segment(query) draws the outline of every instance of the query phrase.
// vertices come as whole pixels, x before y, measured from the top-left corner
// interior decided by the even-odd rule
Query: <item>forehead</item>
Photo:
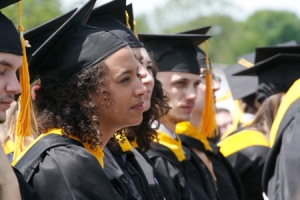
[[[165,83],[174,81],[183,79],[188,80],[192,82],[194,81],[198,81],[200,79],[199,75],[189,73],[181,72],[158,72],[157,77],[157,79],[161,81],[161,82],[165,82]]]
[[[22,56],[17,55],[9,53],[0,52],[0,65],[3,66],[9,67],[15,70],[16,70],[21,66],[22,60]]]

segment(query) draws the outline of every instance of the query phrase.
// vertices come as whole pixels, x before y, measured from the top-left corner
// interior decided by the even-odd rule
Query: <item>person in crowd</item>
[[[1,27],[6,27],[0,29],[0,69],[1,73],[0,78],[0,123],[3,127],[3,124],[7,119],[6,111],[13,105],[11,105],[15,100],[14,96],[21,93],[21,87],[16,75],[16,72],[21,68],[19,67],[24,67],[24,63],[22,61],[23,51],[20,36],[12,22],[4,15],[0,11],[0,23]],[[23,177],[20,172],[16,169],[11,167],[10,163],[2,147],[0,147],[0,158],[1,162],[0,169],[0,199],[21,199],[25,200],[40,199],[39,195],[36,193],[30,185],[26,183]],[[17,0],[12,0],[8,1],[4,1],[0,2],[0,9],[4,8],[19,1]],[[2,133],[6,138],[10,134],[6,132]],[[8,129],[2,129],[3,132]],[[24,90],[22,94],[25,94]],[[11,116],[15,116],[13,113]]]
[[[197,64],[196,51],[193,44],[199,44],[209,38],[209,36],[203,35],[173,34],[175,35],[160,35],[140,34],[139,37],[144,44],[149,53],[153,58],[158,67],[158,71],[157,78],[161,83],[169,98],[168,104],[171,108],[168,113],[159,119],[160,125],[157,130],[157,137],[152,144],[152,148],[146,153],[154,164],[155,168],[171,180],[177,191],[177,199],[197,199],[201,198],[205,199],[205,195],[203,192],[203,183],[201,178],[197,171],[189,162],[180,140],[175,131],[176,124],[181,121],[188,119],[194,107],[196,95],[196,89],[200,81],[200,72]]]
[[[190,150],[190,161],[200,174],[203,180],[203,185],[206,196],[209,199],[243,199],[243,189],[239,179],[228,162],[219,151],[218,147],[214,143],[209,140],[209,137],[214,137],[217,127],[217,123],[213,124],[215,118],[211,118],[212,121],[205,121],[212,123],[208,125],[212,127],[210,134],[205,131],[201,125],[205,122],[201,121],[206,117],[207,112],[209,108],[206,101],[210,101],[211,105],[210,110],[215,108],[215,101],[214,94],[220,87],[220,80],[215,76],[213,74],[206,55],[200,48],[196,47],[197,51],[197,59],[198,67],[202,74],[200,75],[201,81],[197,88],[198,91],[195,103],[195,107],[192,113],[192,117],[188,120],[176,124],[176,133],[178,133],[183,145]],[[208,80],[206,80],[207,73],[211,73],[212,77]],[[209,92],[207,86],[208,84],[211,89]],[[209,112],[213,114],[213,109]],[[211,94],[211,98],[207,97]]]
[[[285,56],[278,58],[286,61],[273,65],[277,58],[273,60],[277,56],[279,56],[281,48],[273,47],[262,47],[256,49],[255,55],[255,62],[254,66],[237,73],[237,75],[256,75],[258,78],[258,89],[256,93],[257,100],[260,105],[255,117],[251,123],[238,130],[233,132],[220,142],[219,144],[221,151],[228,159],[240,177],[243,183],[246,195],[246,199],[263,199],[263,190],[261,185],[263,170],[270,147],[269,148],[270,131],[282,99],[286,87],[290,87],[292,83],[292,80],[279,82],[273,81],[281,75],[284,77],[289,74],[282,74],[283,69],[280,68],[283,66],[290,66],[288,65],[294,61],[289,62]],[[284,47],[288,49],[292,47]]]
[[[91,0],[78,10],[33,54],[29,63],[32,81],[39,78],[41,82],[35,93],[34,107],[37,118],[39,136],[13,163],[22,173],[27,181],[39,192],[43,199],[122,199],[121,195],[114,189],[103,171],[103,149],[109,140],[119,129],[139,124],[142,120],[142,114],[144,110],[144,102],[143,97],[147,90],[140,79],[144,77],[139,74],[137,62],[132,51],[126,42],[108,30],[85,25],[89,17],[95,2]]]
[[[225,132],[231,128],[232,124],[233,121],[232,116],[229,110],[225,108],[218,108],[216,111],[216,121],[219,128],[220,133],[221,137]]]

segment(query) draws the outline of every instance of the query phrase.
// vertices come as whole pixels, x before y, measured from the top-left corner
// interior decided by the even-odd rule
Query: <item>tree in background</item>
[[[62,14],[61,5],[62,7],[61,1],[59,0],[25,0],[23,1],[22,2],[22,23],[25,30],[25,32],[53,18]],[[6,8],[1,10],[6,16],[13,21],[16,26],[18,25],[18,10],[17,3]]]
[[[211,30],[207,33],[213,36],[209,41],[209,55],[211,60],[215,63],[232,64],[236,62],[238,56],[254,51],[256,47],[262,46],[273,45],[291,40],[295,40],[300,44],[300,20],[295,13],[284,11],[261,10],[254,13],[244,21],[236,21],[230,14],[230,8],[239,9],[234,5],[230,4],[228,1],[224,0],[219,1],[215,0],[168,0],[164,6],[157,8],[154,12],[147,15],[145,14],[136,17],[138,33],[175,33],[203,26],[212,25]]]

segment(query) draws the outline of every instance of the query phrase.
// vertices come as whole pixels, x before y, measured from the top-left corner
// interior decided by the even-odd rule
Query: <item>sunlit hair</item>
[[[41,89],[36,92],[36,99],[34,102],[34,106],[37,118],[38,128],[39,134],[47,132],[54,128],[62,128],[64,136],[72,135],[78,137],[83,142],[87,141],[92,149],[101,144],[101,134],[97,128],[100,123],[99,119],[98,106],[104,106],[109,107],[111,103],[110,94],[108,90],[108,85],[109,83],[106,76],[108,72],[108,69],[104,62],[100,62],[94,66],[85,70],[80,74],[68,81],[63,85],[49,91],[43,90],[43,86],[41,83]],[[92,94],[96,94],[98,102],[94,102],[91,97]]]
[[[157,133],[155,129],[156,128],[159,126],[159,123],[155,123],[157,127],[153,127],[154,123],[153,123],[154,121],[158,122],[158,119],[167,113],[170,109],[170,108],[167,102],[168,102],[168,98],[165,92],[163,91],[161,82],[160,81],[156,79],[156,77],[158,70],[155,64],[152,59],[151,59],[153,63],[152,74],[153,72],[154,82],[154,86],[151,98],[151,104],[150,109],[144,112],[143,115],[143,119],[140,125],[128,128],[125,129],[125,133],[129,140],[134,140],[135,138],[138,145],[140,151],[145,152],[150,149],[150,143],[154,140],[152,139],[157,138]]]
[[[254,119],[252,123],[249,125],[245,127],[247,128],[254,129],[263,133],[268,137],[269,137],[270,130],[275,118],[278,111],[278,109],[280,105],[282,97],[285,94],[283,93],[278,93],[271,96],[264,100],[256,114]]]

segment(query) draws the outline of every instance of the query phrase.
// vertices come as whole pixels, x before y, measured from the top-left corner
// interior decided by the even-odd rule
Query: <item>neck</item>
[[[175,132],[176,124],[177,123],[171,122],[173,121],[166,119],[168,118],[163,117],[160,119],[160,123],[164,125],[171,133],[174,133]]]
[[[100,144],[101,149],[105,149],[104,148],[113,135],[117,130],[118,130],[120,129],[110,127],[106,127],[103,123],[99,125],[98,130],[100,131],[101,135],[101,146]]]
[[[198,126],[199,126],[202,115],[202,111],[196,111],[194,110],[191,115],[190,123],[196,128],[198,128]]]

